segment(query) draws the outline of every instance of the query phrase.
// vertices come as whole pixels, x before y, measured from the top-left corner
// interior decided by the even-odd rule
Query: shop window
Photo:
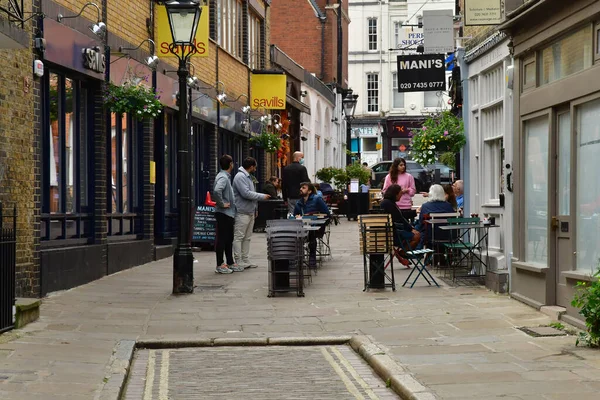
[[[597,243],[600,232],[600,182],[597,177],[597,173],[600,168],[600,128],[600,100],[596,100],[585,104],[577,108],[577,173],[576,224],[577,228],[576,238],[577,270],[592,272],[597,268],[600,257],[600,248]]]
[[[592,26],[589,25],[584,28],[570,34],[541,50],[539,56],[541,84],[547,84],[574,74],[592,66]]]
[[[483,200],[485,205],[499,205],[499,193],[501,193],[502,161],[504,122],[504,113],[503,102],[492,107],[484,108],[481,112],[480,118],[481,128],[480,132],[483,139],[483,156],[482,160],[483,167],[482,176],[486,178],[482,181],[484,199]],[[488,94],[490,102],[496,95],[492,95]]]
[[[363,148],[362,151],[366,152],[377,151],[376,146],[378,138],[363,138],[362,140],[362,144]]]
[[[373,50],[377,50],[378,42],[377,22],[377,18],[368,18],[368,50],[372,51]]]
[[[392,75],[392,105],[394,109],[400,109],[405,108],[404,102],[405,96],[404,98],[404,93],[399,93],[398,90],[398,77],[397,72],[393,72]]]
[[[92,236],[92,206],[90,196],[90,143],[93,137],[93,123],[89,120],[94,113],[88,109],[91,104],[86,84],[58,72],[50,71],[44,85],[45,109],[42,166],[42,215],[41,240],[72,239],[86,239]]]
[[[525,147],[524,168],[525,178],[524,183],[525,191],[526,261],[543,266],[548,266],[548,144],[548,116],[542,116],[525,122]]]
[[[379,112],[379,75],[376,73],[368,73],[367,76],[367,112]]]
[[[142,228],[141,219],[141,193],[142,187],[140,179],[141,143],[141,135],[142,125],[126,114],[120,115],[112,113],[111,118],[111,133],[109,141],[110,161],[110,175],[108,179],[108,192],[110,197],[107,210],[108,236],[123,235],[131,235],[141,233]]]

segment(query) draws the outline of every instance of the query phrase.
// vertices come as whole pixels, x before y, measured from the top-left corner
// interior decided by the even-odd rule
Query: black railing
[[[6,4],[0,3],[0,11],[4,12],[8,17],[10,22],[12,22],[20,24],[21,28],[24,28],[24,0],[8,0]]]
[[[16,277],[15,273],[16,259],[16,205],[12,216],[4,216],[2,205],[0,202],[0,333],[14,328],[13,312],[13,308],[15,304],[15,285]]]

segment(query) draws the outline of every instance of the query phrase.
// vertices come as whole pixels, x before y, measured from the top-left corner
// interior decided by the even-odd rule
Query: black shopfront
[[[404,158],[410,160],[411,158],[409,153],[410,149],[411,130],[422,128],[423,119],[419,118],[405,118],[401,119],[395,118],[389,118],[387,121],[387,129],[382,133],[383,151],[383,160],[392,160],[398,157]]]

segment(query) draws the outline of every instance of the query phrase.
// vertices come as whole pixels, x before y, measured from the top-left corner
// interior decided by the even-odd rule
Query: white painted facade
[[[421,117],[448,107],[447,93],[427,92],[398,93],[395,75],[397,68],[397,55],[406,54],[415,54],[414,50],[389,50],[410,47],[415,48],[423,39],[423,28],[403,26],[404,25],[418,25],[417,16],[422,15],[423,10],[446,9],[454,9],[454,2],[446,0],[431,0],[425,3],[421,0],[411,0],[401,1],[387,0],[375,1],[349,0],[349,15],[351,20],[349,38],[349,85],[359,97],[355,114],[355,118],[381,118],[382,122],[388,118],[409,116]],[[370,164],[381,160],[382,150],[362,152]],[[377,99],[369,95],[369,85],[373,86],[373,76],[376,76],[377,88]],[[369,34],[370,21],[376,21],[376,41]],[[361,137],[361,148],[369,147],[365,137]]]
[[[469,118],[469,129],[467,133],[469,144],[469,168],[467,177],[469,181],[465,195],[469,198],[469,213],[478,213],[480,217],[489,216],[496,218],[496,224],[501,227],[489,230],[489,245],[492,268],[506,269],[512,247],[512,194],[507,188],[507,163],[512,164],[513,134],[513,109],[512,90],[507,88],[506,77],[507,68],[513,64],[508,47],[508,38],[491,49],[468,62],[468,103],[464,104],[465,109],[464,118]],[[504,208],[500,206],[500,193],[503,193],[505,198]],[[469,52],[466,56],[468,61]]]
[[[342,116],[340,97],[336,95],[336,101],[338,105],[332,103],[309,85],[303,84],[302,91],[307,94],[302,97],[302,101],[309,106],[311,111],[310,115],[305,113],[301,113],[301,135],[308,140],[301,141],[301,148],[304,154],[306,167],[311,180],[316,181],[315,175],[318,170],[325,167],[345,167],[345,138],[346,126]]]

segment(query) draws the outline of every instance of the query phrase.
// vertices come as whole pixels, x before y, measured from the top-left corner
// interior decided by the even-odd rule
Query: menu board
[[[192,242],[199,243],[207,243],[214,244],[216,240],[216,228],[215,207],[202,205],[203,206],[197,206],[194,217],[192,236]]]

